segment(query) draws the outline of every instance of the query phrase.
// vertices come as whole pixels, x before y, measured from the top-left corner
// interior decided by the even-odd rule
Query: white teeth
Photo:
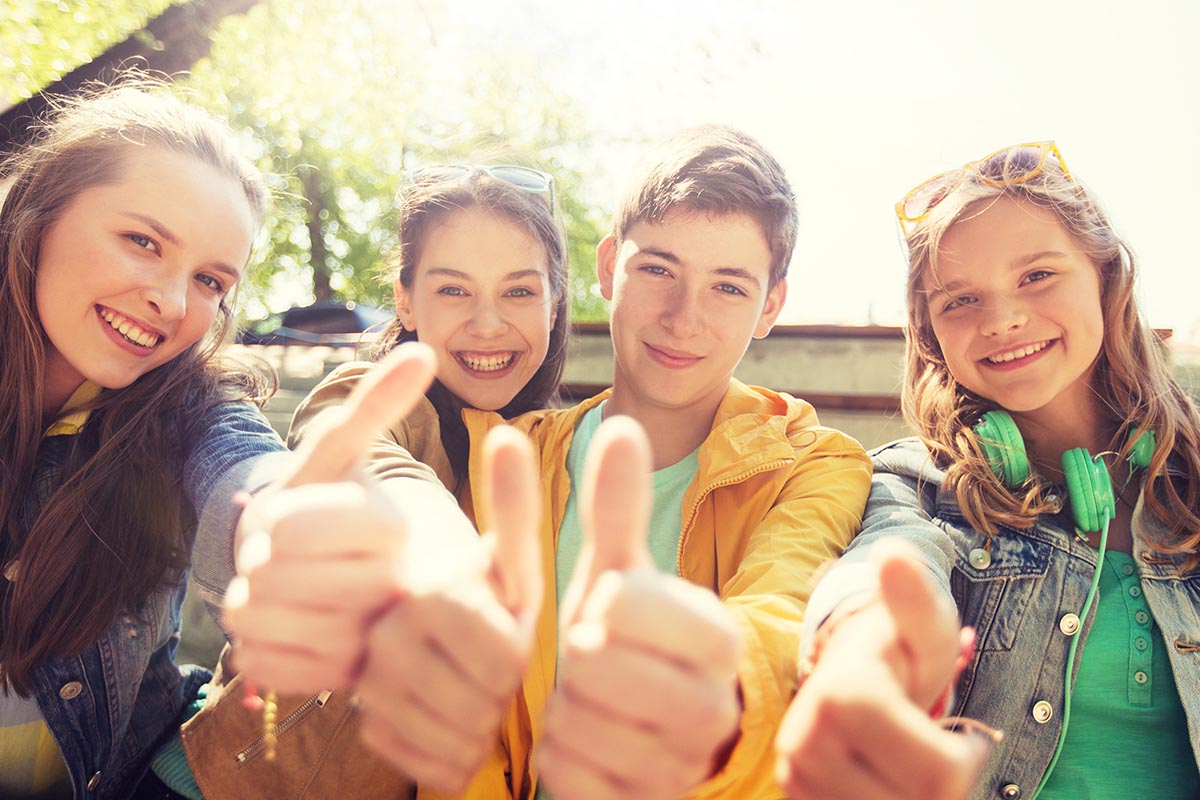
[[[1008,362],[1037,353],[1047,347],[1050,342],[1048,340],[1038,343],[1025,346],[1025,347],[988,357],[988,360],[993,363],[1001,363]]]
[[[506,368],[512,361],[515,354],[510,352],[502,354],[482,356],[463,353],[459,356],[462,362],[470,369],[482,372],[497,371]]]
[[[112,327],[130,341],[144,347],[153,347],[159,340],[160,336],[143,330],[131,321],[106,309],[101,312],[102,318]]]

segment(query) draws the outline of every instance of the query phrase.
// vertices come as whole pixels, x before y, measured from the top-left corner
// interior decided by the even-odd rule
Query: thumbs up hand
[[[421,786],[448,793],[461,792],[493,747],[501,720],[524,674],[543,597],[539,532],[542,508],[535,457],[530,441],[514,429],[501,426],[490,431],[484,447],[484,485],[477,488],[494,526],[476,549],[451,578],[422,584],[406,594],[374,624],[369,636],[368,655],[357,691],[363,715],[362,736],[370,746]]]
[[[736,675],[743,644],[739,632],[716,595],[675,576],[655,572],[646,541],[651,504],[651,464],[648,441],[639,425],[630,418],[614,417],[602,423],[589,450],[581,493],[582,551],[561,608],[561,653],[557,689],[547,708],[544,737],[537,747],[542,780],[558,800],[598,798],[675,798],[715,773],[738,733],[741,710]]]
[[[324,411],[315,421],[323,426],[299,446],[291,473],[250,500],[242,516],[235,547],[237,574],[226,592],[225,624],[237,638],[236,661],[249,679],[282,692],[307,692],[345,687],[356,679],[365,653],[366,633],[371,621],[395,600],[402,586],[410,528],[438,525],[437,531],[449,542],[462,541],[477,545],[476,535],[448,492],[434,482],[411,479],[391,482],[403,488],[391,491],[366,475],[361,463],[372,440],[417,403],[432,380],[437,359],[428,347],[413,343],[398,348],[361,379],[344,405]]]
[[[806,677],[785,716],[776,740],[778,780],[793,800],[877,797],[950,800],[968,796],[990,743],[984,736],[946,732],[930,714],[970,656],[974,633],[960,628],[953,606],[937,593],[916,552],[902,542],[881,542],[873,546],[871,560],[878,568],[878,592],[823,623],[824,641],[810,675]]]

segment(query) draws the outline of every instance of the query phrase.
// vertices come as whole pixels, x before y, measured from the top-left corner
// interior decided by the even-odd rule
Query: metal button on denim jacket
[[[1003,528],[991,540],[972,529],[962,516],[952,494],[940,490],[944,473],[933,465],[926,449],[918,439],[905,439],[871,453],[875,473],[861,533],[815,591],[809,607],[813,627],[844,598],[864,588],[867,574],[861,567],[873,542],[896,535],[912,543],[922,553],[942,591],[952,595],[964,623],[977,629],[977,654],[960,677],[951,714],[976,718],[1005,732],[1005,740],[992,749],[971,797],[977,799],[1032,795],[1054,754],[1061,728],[1064,689],[1063,677],[1070,641],[1078,635],[1083,650],[1092,619],[1078,620],[1096,565],[1096,552],[1076,538],[1065,515],[1045,515],[1029,530]],[[1158,554],[1152,545],[1165,531],[1138,503],[1133,516],[1134,556],[1150,610],[1164,637],[1187,720],[1193,753],[1200,761],[1200,575],[1182,576],[1182,558]]]
[[[79,656],[54,660],[35,671],[35,697],[69,769],[76,798],[126,798],[147,767],[148,759],[185,704],[209,677],[207,670],[172,664],[179,639],[181,608],[188,581],[186,571],[169,587],[151,596],[142,610],[122,612],[100,639]],[[286,450],[257,408],[243,402],[224,402],[205,411],[191,450],[179,458],[187,504],[179,511],[193,541],[231,539],[235,512],[232,501],[235,490],[257,488],[269,475],[264,456]],[[31,492],[22,514],[26,530],[61,481],[61,469],[69,437],[59,436],[44,441]]]

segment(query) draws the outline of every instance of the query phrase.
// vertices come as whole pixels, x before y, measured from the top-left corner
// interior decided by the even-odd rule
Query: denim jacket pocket
[[[959,603],[959,611],[963,624],[975,628],[977,636],[976,649],[981,652],[1009,651],[1016,642],[1021,622],[1039,579],[1046,575],[1050,561],[1051,545],[1003,529],[987,543],[989,537],[967,534],[944,525],[954,536],[967,540],[958,547],[951,576],[952,593]]]

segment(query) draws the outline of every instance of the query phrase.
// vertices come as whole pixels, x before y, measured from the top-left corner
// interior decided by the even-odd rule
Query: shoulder
[[[842,431],[822,425],[814,407],[806,400],[758,386],[749,386],[734,380],[719,411],[717,423],[733,423],[732,427],[749,427],[756,430],[765,438],[786,441],[797,458],[819,454],[843,454],[865,462],[867,458],[865,450],[857,440]]]
[[[317,384],[296,408],[288,435],[288,444],[293,447],[302,439],[308,427],[315,417],[328,408],[341,406],[359,382],[377,366],[374,362],[352,361],[338,366]]]
[[[533,410],[507,420],[496,412],[467,408],[462,413],[474,443],[477,437],[492,427],[507,424],[525,433],[540,447],[569,438],[579,420],[590,410],[594,408],[611,394],[610,389],[569,408]]]
[[[945,478],[945,471],[935,463],[931,453],[922,441],[914,436],[897,440],[873,449],[869,454],[874,471],[878,474],[889,474],[915,481],[919,480],[939,487]]]

